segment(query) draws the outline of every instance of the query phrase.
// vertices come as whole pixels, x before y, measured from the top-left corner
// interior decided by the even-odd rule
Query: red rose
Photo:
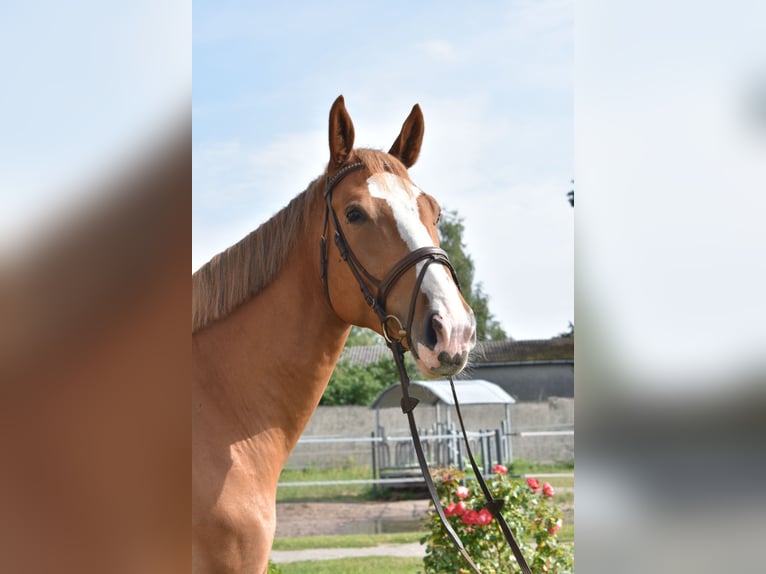
[[[450,504],[444,508],[444,513],[447,517],[451,516],[456,513],[455,512],[456,508],[456,503],[452,503]]]
[[[553,488],[549,483],[545,482],[542,487],[543,494],[546,496],[551,497],[555,494],[555,492]]]
[[[526,481],[530,488],[535,492],[537,492],[540,488],[540,484],[538,480],[534,478],[527,478]]]
[[[461,519],[464,524],[469,525],[474,525],[479,524],[478,519],[479,513],[474,510],[466,510]]]
[[[458,498],[463,499],[467,498],[469,496],[470,492],[470,491],[467,487],[463,486],[458,486],[455,493]]]
[[[493,473],[503,475],[507,473],[508,471],[507,467],[501,464],[496,464],[493,468]]]
[[[467,508],[465,502],[462,500],[455,504],[454,510],[454,514],[458,516],[461,516],[466,512]]]
[[[478,514],[477,523],[481,525],[487,525],[492,522],[493,518],[491,514],[488,509],[484,508]]]

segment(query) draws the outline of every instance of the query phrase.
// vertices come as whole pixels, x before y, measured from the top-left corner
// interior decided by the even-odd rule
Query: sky
[[[573,176],[573,5],[567,1],[531,2],[495,2],[474,3],[469,11],[463,2],[387,2],[383,11],[377,3],[352,2],[228,3],[195,2],[193,24],[193,270],[271,217],[323,170],[328,160],[327,119],[332,101],[341,93],[356,127],[356,145],[388,150],[413,104],[420,103],[426,126],[421,156],[409,172],[417,185],[437,198],[444,209],[456,210],[465,222],[465,246],[475,262],[475,276],[490,298],[490,311],[514,339],[550,338],[566,330],[573,318],[573,211],[566,198]]]
[[[53,226],[87,207],[104,186],[91,183],[113,177],[114,172],[158,144],[165,132],[188,118],[192,87],[191,40],[191,6],[184,0],[133,0],[125,4],[83,0],[62,3],[51,0],[35,0],[28,2],[5,2],[0,9],[0,202],[0,258],[24,246],[42,230]]]

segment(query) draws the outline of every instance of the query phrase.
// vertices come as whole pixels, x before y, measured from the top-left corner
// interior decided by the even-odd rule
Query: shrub
[[[512,531],[532,571],[536,573],[561,574],[573,572],[573,549],[571,544],[559,543],[556,532],[562,527],[562,512],[553,501],[554,489],[547,483],[540,484],[537,479],[529,478],[525,481],[506,477],[507,469],[501,465],[495,465],[495,474],[486,481],[494,497],[504,499],[503,515]],[[466,491],[464,472],[454,469],[443,469],[434,472],[434,482],[446,515],[455,531],[462,540],[467,551],[483,574],[506,573],[519,573],[520,569],[496,521],[487,510],[483,494],[476,483]],[[469,573],[470,569],[447,534],[435,510],[431,508],[427,521],[429,532],[420,542],[427,544],[424,565],[426,574],[440,574],[446,572]]]
[[[392,384],[399,382],[398,372],[392,355],[388,354],[377,362],[369,365],[352,365],[348,360],[342,360],[337,363],[326,389],[320,401],[320,405],[325,406],[360,405],[368,405],[376,398],[378,394]],[[410,356],[405,355],[405,365],[409,374],[412,375],[417,371]]]

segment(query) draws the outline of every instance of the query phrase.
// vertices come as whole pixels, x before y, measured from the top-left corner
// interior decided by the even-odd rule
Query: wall
[[[302,437],[369,437],[375,428],[376,412],[366,407],[318,407]],[[564,426],[574,428],[574,399],[553,397],[546,401],[518,403],[510,406],[511,427],[513,431],[530,430],[545,430]],[[369,443],[357,443],[323,444],[311,443],[297,446],[288,462],[288,467],[295,468],[310,466],[326,467],[347,464],[366,466],[371,464],[371,448]],[[513,457],[542,462],[565,461],[574,461],[574,436],[560,437],[512,437]],[[469,405],[462,408],[467,431],[499,428],[505,417],[505,407],[501,405],[482,406]],[[380,409],[380,423],[384,428],[387,436],[409,436],[406,416],[398,409]],[[436,420],[436,408],[420,405],[414,410],[419,429],[430,429]],[[457,418],[453,411],[452,418],[456,423]],[[442,408],[441,419],[446,418]]]
[[[470,378],[483,379],[497,384],[518,401],[543,401],[551,397],[574,397],[574,384],[573,361],[567,360],[554,361],[499,364],[487,364],[477,363],[471,367]]]

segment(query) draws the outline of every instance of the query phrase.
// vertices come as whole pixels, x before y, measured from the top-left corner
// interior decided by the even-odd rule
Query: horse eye
[[[365,218],[365,214],[360,208],[356,207],[352,207],[347,211],[346,216],[347,222],[352,223],[357,223],[362,222]]]

